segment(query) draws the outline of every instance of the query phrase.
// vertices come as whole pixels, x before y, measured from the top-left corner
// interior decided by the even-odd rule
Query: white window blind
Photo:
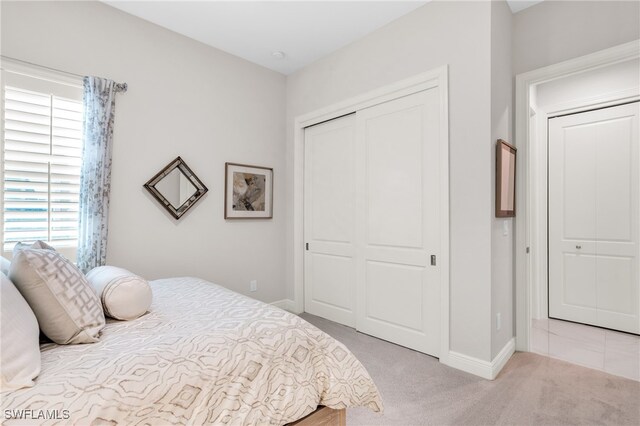
[[[52,90],[45,91],[48,81],[39,80],[35,86],[40,90],[33,90],[8,83],[4,84],[4,152],[3,195],[3,251],[11,251],[16,242],[46,241],[55,247],[76,249],[78,236],[79,187],[82,146],[82,99],[80,90],[68,91],[74,98],[55,95],[55,84],[51,84]]]

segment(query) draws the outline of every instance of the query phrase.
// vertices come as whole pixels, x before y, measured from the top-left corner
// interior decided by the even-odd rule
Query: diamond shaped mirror
[[[181,158],[177,157],[157,174],[143,185],[154,197],[175,219],[179,219],[187,211],[209,190],[206,187]]]

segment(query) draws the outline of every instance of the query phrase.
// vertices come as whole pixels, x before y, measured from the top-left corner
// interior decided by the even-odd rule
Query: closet
[[[636,102],[549,119],[548,149],[549,297],[549,317],[582,323],[636,334],[640,334],[640,298],[639,253],[640,224],[639,129],[640,104]]]
[[[304,275],[305,311],[357,329],[362,332],[435,356],[439,356],[440,338],[441,269],[438,262],[441,251],[441,136],[442,116],[439,88],[435,87],[359,110],[347,115],[306,128],[304,136],[304,235],[305,241]]]

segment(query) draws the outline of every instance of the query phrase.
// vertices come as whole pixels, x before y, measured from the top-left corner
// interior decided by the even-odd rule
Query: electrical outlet
[[[250,291],[252,292],[256,292],[257,290],[257,280],[251,280],[250,283]]]
[[[496,316],[496,330],[499,331],[501,330],[501,313],[497,313]]]
[[[503,236],[508,236],[509,232],[509,221],[506,219],[504,219],[503,222]]]

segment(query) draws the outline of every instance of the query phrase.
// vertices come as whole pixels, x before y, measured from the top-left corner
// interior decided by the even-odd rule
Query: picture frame
[[[517,149],[512,145],[501,139],[498,139],[496,145],[496,183],[495,206],[495,216],[500,218],[511,217],[515,217],[516,193],[515,194],[516,160]]]
[[[273,168],[228,162],[225,165],[225,172],[224,219],[272,219],[273,215]]]

